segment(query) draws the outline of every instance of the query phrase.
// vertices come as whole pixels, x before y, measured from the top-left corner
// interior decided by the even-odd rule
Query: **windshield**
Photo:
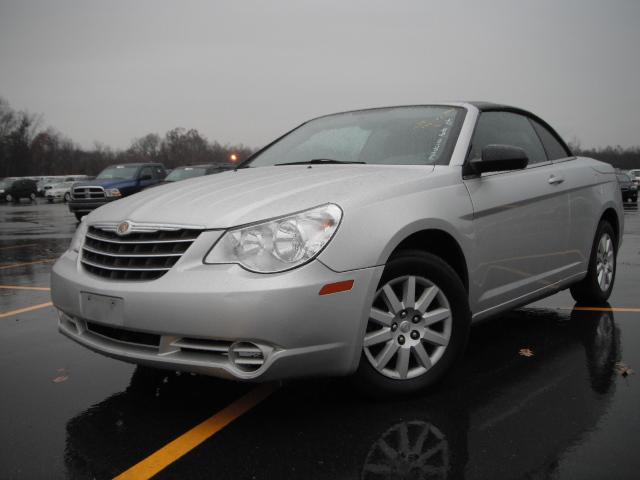
[[[202,176],[206,174],[206,167],[185,167],[183,168],[178,168],[172,171],[165,179],[165,181],[170,182],[182,180],[195,177]]]
[[[464,116],[464,109],[445,106],[425,106],[421,107],[401,107],[352,112],[327,116],[306,123],[251,159],[245,166],[255,167],[304,162],[315,163],[357,163],[399,165],[424,165],[447,164]]]
[[[619,182],[631,182],[631,178],[626,174],[617,174],[617,175]]]
[[[120,179],[127,180],[134,179],[138,170],[138,166],[128,166],[125,165],[121,166],[116,166],[108,167],[99,174],[96,178],[99,179]]]
[[[52,189],[64,189],[72,186],[75,182],[73,181],[64,181],[66,182],[61,182],[53,184],[51,186]]]

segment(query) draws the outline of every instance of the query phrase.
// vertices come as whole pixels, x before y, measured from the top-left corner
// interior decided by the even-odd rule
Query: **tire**
[[[80,222],[85,215],[81,213],[75,213],[75,216],[78,222]]]
[[[575,301],[581,304],[587,303],[594,304],[602,304],[607,301],[612,291],[615,280],[617,252],[617,237],[612,227],[608,222],[603,220],[598,226],[592,247],[587,274],[584,279],[570,287],[571,294]],[[599,272],[604,268],[603,278],[599,280]],[[610,242],[610,246],[606,247],[607,236]]]
[[[30,199],[33,203],[36,199],[36,195],[35,193],[31,193],[29,196]]]
[[[410,394],[424,389],[436,383],[453,365],[461,356],[467,343],[471,316],[468,303],[468,295],[459,277],[451,267],[438,257],[421,251],[407,250],[392,257],[386,266],[376,292],[371,310],[377,318],[370,317],[364,334],[361,358],[355,377],[355,384],[368,395],[383,396]],[[413,307],[406,292],[412,290],[412,281],[415,300]],[[389,299],[393,292],[395,300]]]
[[[64,198],[64,202],[69,202],[70,200],[70,195],[67,191],[67,193],[65,193]]]
[[[7,202],[11,202],[14,201],[14,197],[11,194],[7,194],[5,198]]]

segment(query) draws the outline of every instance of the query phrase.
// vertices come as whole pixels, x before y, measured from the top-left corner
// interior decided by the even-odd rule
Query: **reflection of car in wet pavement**
[[[385,402],[364,402],[343,382],[299,382],[286,387],[284,392],[223,435],[224,441],[205,444],[191,454],[188,470],[179,463],[163,472],[163,478],[210,478],[210,464],[216,465],[216,477],[251,478],[358,478],[362,479],[509,478],[546,478],[553,474],[563,453],[593,429],[607,409],[614,390],[614,365],[620,353],[618,332],[611,312],[574,312],[567,314],[544,310],[525,310],[502,317],[474,329],[472,346],[456,377],[436,392],[425,397]],[[127,453],[146,443],[150,451],[172,435],[176,425],[164,410],[175,412],[176,405],[191,405],[178,413],[197,423],[201,405],[219,401],[231,385],[200,377],[151,371],[138,367],[127,390],[101,402],[67,424],[66,474],[72,478],[109,478],[123,469],[115,460],[132,463]],[[526,358],[517,353],[520,347],[530,348],[535,356]]]

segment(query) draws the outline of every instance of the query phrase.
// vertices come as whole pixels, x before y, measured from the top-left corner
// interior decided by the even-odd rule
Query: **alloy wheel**
[[[597,279],[599,287],[603,292],[607,291],[612,283],[615,265],[615,259],[613,242],[609,234],[605,232],[602,235],[598,244],[598,248],[596,256],[596,269]]]
[[[370,313],[363,344],[364,353],[370,363],[378,372],[387,377],[401,380],[419,377],[431,369],[442,357],[450,341],[452,326],[452,314],[449,302],[441,289],[432,282],[424,277],[410,275],[393,279],[382,286],[376,293]]]

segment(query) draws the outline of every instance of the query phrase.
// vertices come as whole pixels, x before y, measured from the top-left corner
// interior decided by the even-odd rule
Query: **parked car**
[[[629,200],[634,203],[637,202],[638,194],[638,188],[631,178],[628,174],[623,172],[620,172],[616,174],[619,183],[623,201],[625,202]]]
[[[23,198],[28,198],[32,201],[36,200],[37,187],[35,181],[27,178],[9,178],[3,180],[0,185],[0,199],[10,202],[18,202]]]
[[[63,176],[42,177],[37,181],[38,189],[38,196],[46,196],[46,192],[55,185],[57,185],[63,182],[72,182],[85,180],[89,180],[91,178],[87,175],[69,175]]]
[[[95,179],[76,183],[71,190],[71,198],[68,204],[70,210],[79,221],[86,214],[99,207],[108,203],[138,192],[163,180],[166,175],[164,166],[159,163],[132,163],[110,166],[103,170]]]
[[[50,204],[57,200],[61,200],[65,202],[69,202],[71,197],[71,190],[72,186],[77,182],[74,181],[66,181],[51,185],[45,192],[45,197]]]
[[[218,164],[200,164],[198,165],[193,165],[177,167],[167,174],[164,180],[148,188],[150,188],[161,185],[174,182],[211,174],[219,173],[236,167],[234,166],[226,166]]]
[[[631,178],[637,187],[640,188],[640,169],[633,169],[628,171],[628,173]]]
[[[38,180],[37,181],[37,195],[43,197],[44,197],[45,193],[45,187],[54,183],[57,182],[62,181],[57,177],[44,177]]]
[[[81,222],[69,248],[55,264],[52,274],[52,299],[59,313],[59,331],[88,348],[128,362],[250,381],[262,381],[303,376],[355,374],[355,382],[371,392],[410,393],[440,380],[464,350],[471,324],[568,288],[576,301],[597,304],[609,298],[615,280],[616,256],[624,225],[622,199],[613,167],[589,158],[575,157],[549,124],[523,109],[485,103],[459,103],[423,106],[380,108],[329,115],[305,123],[253,155],[235,170],[146,191],[95,211]]]

